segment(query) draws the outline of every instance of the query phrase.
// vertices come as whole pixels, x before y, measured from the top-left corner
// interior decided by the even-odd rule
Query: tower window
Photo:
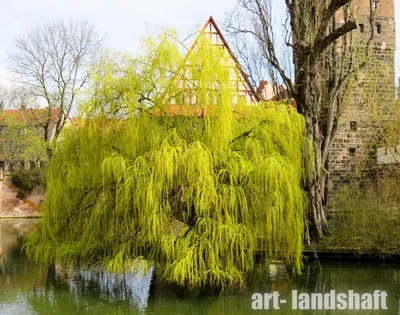
[[[381,34],[382,30],[382,28],[380,24],[376,24],[376,30],[377,34]]]
[[[362,33],[364,33],[364,24],[359,24],[359,31]]]
[[[356,148],[354,147],[350,147],[349,150],[349,155],[354,157],[356,152]]]
[[[350,130],[353,131],[357,131],[357,122],[355,121],[350,121]]]

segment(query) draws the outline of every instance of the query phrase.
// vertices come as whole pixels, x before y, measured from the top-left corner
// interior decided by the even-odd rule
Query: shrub
[[[341,190],[332,197],[332,207],[335,211],[334,218],[331,223],[331,235],[323,239],[321,243],[321,247],[332,249],[338,249],[353,250],[360,254],[362,253],[377,254],[384,256],[389,256],[395,254],[400,254],[400,195],[398,191],[400,183],[400,176],[393,177],[385,176],[385,177],[368,181],[360,181],[360,185],[349,185],[343,186]]]
[[[17,198],[23,199],[32,192],[34,188],[44,184],[43,177],[44,179],[43,173],[45,172],[41,169],[37,169],[25,170],[21,169],[14,172],[11,176],[11,183],[18,188],[18,193]]]

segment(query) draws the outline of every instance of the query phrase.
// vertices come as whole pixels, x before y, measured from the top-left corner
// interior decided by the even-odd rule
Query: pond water
[[[160,283],[150,286],[150,273],[140,277],[134,274],[120,278],[102,273],[94,273],[86,270],[66,273],[59,268],[39,265],[29,261],[21,251],[24,236],[35,228],[37,221],[32,219],[2,219],[0,223],[0,314],[143,314],[301,314],[400,314],[400,262],[321,261],[321,265],[311,261],[306,263],[303,276],[296,278],[290,277],[283,266],[271,266],[267,271],[259,265],[252,277],[247,290],[243,292],[221,294],[217,296],[200,295],[184,291]],[[311,301],[316,301],[314,306],[318,307],[319,297],[311,293],[330,293],[335,299],[335,308],[346,306],[343,310],[328,310],[330,297],[325,299],[327,306],[320,304],[324,310],[299,310],[299,308],[312,308]],[[338,293],[346,294],[346,301],[350,301],[349,290],[353,290],[352,301],[356,307],[357,302],[356,294],[360,294],[360,306],[371,307],[376,310],[350,310],[350,302],[345,305],[339,301]],[[274,296],[264,295],[274,291],[278,302],[274,305]],[[253,310],[251,306],[264,308],[264,310]],[[263,293],[261,301],[256,293]],[[64,277],[64,281],[57,281],[58,277]],[[298,305],[298,310],[293,310],[294,304]],[[308,307],[306,299],[311,299]],[[362,297],[366,293],[371,294]]]

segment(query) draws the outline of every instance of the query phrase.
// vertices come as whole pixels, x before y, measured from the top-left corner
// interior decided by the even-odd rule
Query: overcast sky
[[[167,26],[178,30],[183,37],[195,29],[200,29],[211,14],[221,26],[224,20],[225,12],[229,11],[235,6],[236,0],[204,0],[198,1],[168,0],[29,0],[0,0],[1,15],[0,20],[0,85],[5,86],[11,85],[5,61],[7,50],[12,50],[13,41],[16,36],[27,32],[35,27],[56,19],[61,18],[66,20],[70,18],[79,19],[86,19],[94,25],[101,36],[105,36],[105,46],[111,49],[135,54],[138,48],[140,39],[146,35],[146,24],[153,28],[157,26]],[[395,0],[397,17],[397,46],[400,47],[400,0]],[[396,53],[396,72],[400,74],[400,48]],[[276,0],[280,5],[275,7],[276,15],[281,15],[284,0]]]

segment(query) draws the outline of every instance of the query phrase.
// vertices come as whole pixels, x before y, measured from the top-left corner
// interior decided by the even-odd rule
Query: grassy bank
[[[400,254],[400,196],[399,192],[400,184],[400,179],[397,177],[386,177],[384,178],[371,180],[345,185],[335,194],[331,197],[330,212],[331,234],[323,239],[318,246],[318,251],[345,252],[351,252],[359,254],[367,254],[378,255],[383,258],[388,256]]]

